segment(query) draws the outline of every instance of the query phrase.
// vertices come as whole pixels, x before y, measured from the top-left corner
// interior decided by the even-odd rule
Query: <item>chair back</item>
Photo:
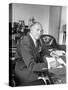
[[[46,46],[48,48],[52,48],[56,46],[57,46],[56,40],[53,36],[44,34],[45,35],[41,35],[40,39],[41,43],[42,46]]]

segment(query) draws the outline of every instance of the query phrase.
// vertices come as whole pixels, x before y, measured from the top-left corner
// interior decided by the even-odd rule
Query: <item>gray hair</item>
[[[29,27],[31,28],[35,25],[37,24],[41,26],[41,27],[43,26],[39,23],[41,22],[33,22]]]

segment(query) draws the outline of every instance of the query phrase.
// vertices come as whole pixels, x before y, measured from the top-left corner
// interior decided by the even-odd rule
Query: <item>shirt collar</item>
[[[32,36],[31,32],[30,35],[35,45],[36,46],[37,46],[36,43],[36,39]]]

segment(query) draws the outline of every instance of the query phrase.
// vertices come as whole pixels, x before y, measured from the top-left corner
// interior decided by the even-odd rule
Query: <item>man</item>
[[[40,58],[38,51],[38,48],[36,48],[37,46],[37,42],[36,44],[37,38],[38,40],[42,32],[42,27],[40,23],[38,22],[34,22],[30,27],[30,32],[26,35],[28,36],[24,36],[24,38],[20,40],[20,42],[18,46],[17,47],[17,53],[16,58],[18,59],[16,63],[15,70],[16,76],[19,78],[20,82],[26,83],[24,82],[28,83],[26,82],[31,83],[29,82],[33,83],[32,82],[37,80],[38,78],[38,74],[35,72],[38,72],[42,70],[43,68],[47,68],[47,63],[41,62],[42,63],[37,63],[37,59],[41,59]]]

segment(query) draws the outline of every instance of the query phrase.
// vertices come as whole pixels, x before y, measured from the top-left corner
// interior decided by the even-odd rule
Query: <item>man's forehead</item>
[[[33,27],[38,28],[42,28],[42,25],[39,23],[37,23],[33,25]]]

